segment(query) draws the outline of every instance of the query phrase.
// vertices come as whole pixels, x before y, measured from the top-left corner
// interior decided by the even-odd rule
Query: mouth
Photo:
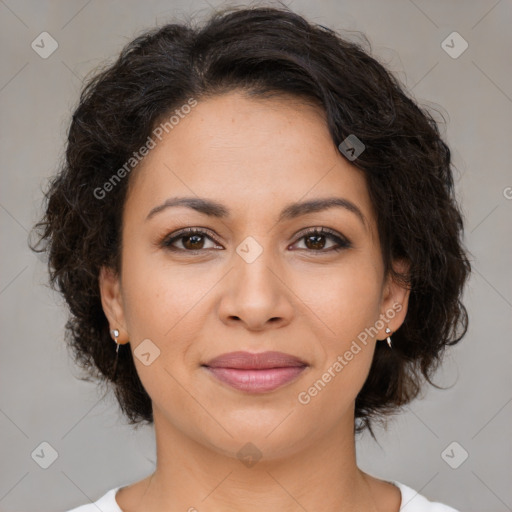
[[[210,374],[218,380],[238,390],[253,393],[263,393],[275,390],[296,379],[308,366],[306,362],[294,356],[280,352],[251,353],[238,351],[221,355],[202,365]]]

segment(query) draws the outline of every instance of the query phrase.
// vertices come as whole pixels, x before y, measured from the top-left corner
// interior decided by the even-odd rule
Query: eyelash
[[[346,238],[327,228],[321,227],[319,228],[311,228],[299,234],[299,237],[293,245],[304,238],[314,235],[320,235],[335,241],[339,246],[326,249],[315,250],[309,249],[297,249],[300,250],[305,250],[309,252],[322,254],[333,251],[338,252],[348,248],[352,247],[351,242]],[[195,250],[181,249],[171,246],[175,241],[196,235],[205,236],[217,244],[221,245],[209,230],[194,228],[186,228],[176,233],[164,238],[160,245],[169,250],[176,252],[186,252],[194,254],[211,249],[199,249]]]

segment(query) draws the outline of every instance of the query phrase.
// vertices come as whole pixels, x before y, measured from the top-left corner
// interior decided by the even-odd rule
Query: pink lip
[[[223,354],[203,365],[211,374],[221,381],[236,389],[249,392],[260,393],[272,391],[296,378],[308,366],[305,362],[294,356],[280,352],[274,352],[252,353],[239,351]]]

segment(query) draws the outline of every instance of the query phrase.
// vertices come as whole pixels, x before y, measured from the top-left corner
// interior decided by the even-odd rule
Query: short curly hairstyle
[[[363,171],[375,211],[385,272],[410,289],[408,312],[402,325],[393,336],[393,349],[377,344],[368,376],[355,401],[355,433],[372,428],[373,419],[380,422],[419,395],[425,377],[435,387],[431,379],[447,346],[457,344],[467,331],[468,315],[460,299],[471,268],[462,240],[463,218],[455,197],[450,152],[431,113],[408,96],[400,82],[371,55],[367,37],[360,35],[360,41],[345,39],[331,29],[309,22],[285,6],[231,7],[213,12],[200,27],[190,22],[169,24],[146,31],[127,44],[114,62],[97,71],[85,84],[69,127],[65,157],[45,192],[45,215],[32,227],[38,237],[36,244],[28,243],[34,252],[47,251],[51,286],[63,295],[71,311],[66,326],[66,340],[74,355],[74,362],[87,371],[87,376],[113,388],[120,407],[131,424],[153,423],[152,403],[138,376],[129,346],[120,346],[116,378],[111,377],[116,352],[101,303],[98,279],[102,265],[120,272],[122,214],[131,175],[115,184],[106,201],[96,192],[142,147],[156,126],[191,97],[199,100],[234,90],[244,91],[249,97],[290,96],[314,103],[325,112],[330,136],[337,147],[348,135],[355,135],[366,148],[352,163]],[[391,264],[396,259],[404,259],[411,265],[406,275],[397,273]]]

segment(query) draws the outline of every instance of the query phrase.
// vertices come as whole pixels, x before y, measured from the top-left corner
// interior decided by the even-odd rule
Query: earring
[[[392,343],[390,335],[392,334],[392,331],[391,331],[388,326],[385,330],[386,334],[388,335],[387,338],[387,343],[390,349],[391,347],[392,349]]]
[[[114,339],[114,340],[117,346],[116,349],[116,354],[112,375],[112,380],[116,380],[116,374],[118,358],[119,346],[118,338],[119,336],[119,330],[117,329],[113,329],[110,331]]]

